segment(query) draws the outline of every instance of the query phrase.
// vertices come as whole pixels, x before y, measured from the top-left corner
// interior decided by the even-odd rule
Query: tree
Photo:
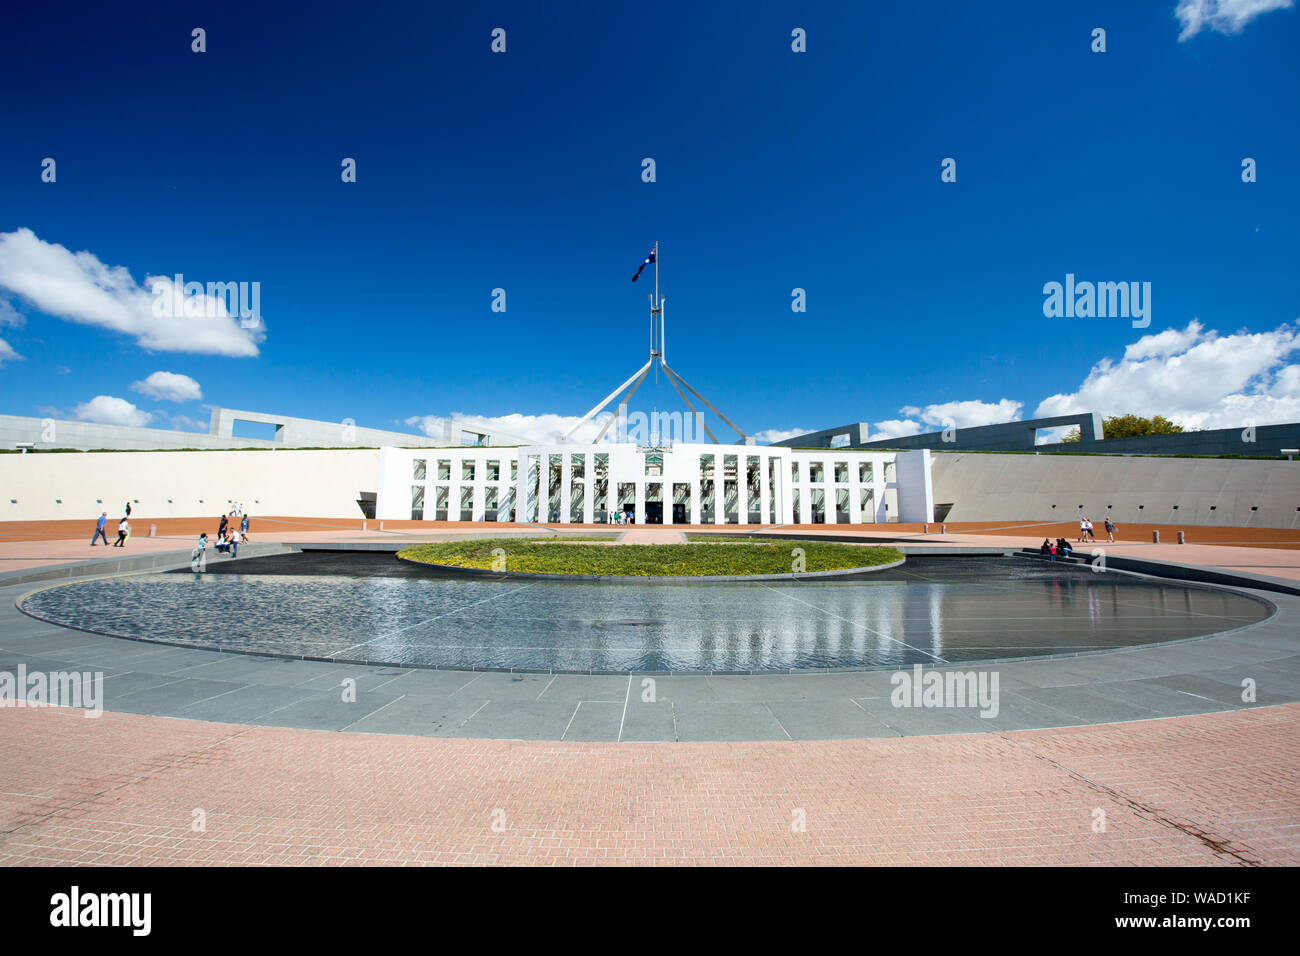
[[[1147,418],[1130,413],[1126,415],[1109,417],[1103,420],[1103,430],[1105,438],[1109,439],[1183,433],[1184,427],[1162,416],[1158,415]],[[1067,444],[1081,441],[1079,429],[1075,428],[1061,440]]]

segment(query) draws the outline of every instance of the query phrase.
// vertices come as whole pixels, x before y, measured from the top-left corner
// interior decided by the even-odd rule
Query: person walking
[[[129,532],[129,526],[126,516],[119,520],[117,531],[117,538],[112,547],[123,547],[127,536]]]
[[[1107,516],[1104,524],[1108,538],[1108,542],[1114,543],[1114,534],[1117,529],[1109,516]]]
[[[105,546],[109,546],[105,535],[106,517],[106,512],[102,512],[96,523],[95,535],[92,537],[91,546],[95,546],[98,539],[103,539]]]
[[[244,543],[248,543],[248,536],[249,520],[247,515],[243,515],[241,519],[240,534],[241,541]]]
[[[197,546],[193,550],[191,556],[191,567],[192,571],[199,572],[205,571],[205,564],[207,541],[207,537],[206,533],[202,533],[199,538]]]
[[[1079,533],[1078,542],[1084,542],[1086,535],[1086,518],[1081,517],[1079,523]]]
[[[218,534],[219,539],[225,537],[229,523],[227,514],[223,514],[220,519]]]

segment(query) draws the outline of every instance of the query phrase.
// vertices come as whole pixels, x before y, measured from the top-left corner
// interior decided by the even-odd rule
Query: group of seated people
[[[1054,560],[1058,555],[1064,557],[1069,557],[1073,554],[1073,549],[1070,543],[1062,538],[1058,538],[1054,543],[1049,539],[1045,538],[1040,548],[1040,553]]]

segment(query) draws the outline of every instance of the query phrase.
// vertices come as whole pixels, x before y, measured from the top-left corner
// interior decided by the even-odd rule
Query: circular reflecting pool
[[[1269,604],[1235,593],[1016,559],[912,557],[905,566],[863,580],[700,584],[612,584],[435,577],[399,564],[389,555],[348,554],[319,558],[307,554],[241,561],[199,576],[186,571],[80,583],[43,590],[25,599],[22,610],[49,621],[105,634],[222,649],[363,662],[449,667],[585,671],[750,671],[932,664],[1080,652],[1182,639],[1241,627],[1270,616]]]

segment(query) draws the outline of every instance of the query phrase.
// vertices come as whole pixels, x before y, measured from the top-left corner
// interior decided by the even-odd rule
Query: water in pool
[[[150,574],[55,587],[27,597],[22,609],[44,619],[105,634],[223,649],[364,662],[449,667],[576,671],[755,671],[934,664],[1078,652],[1187,638],[1243,626],[1269,616],[1269,605],[1244,595],[1010,558],[913,558],[903,567],[854,581],[687,584],[626,584],[447,578],[399,565],[388,555],[352,554],[316,558],[306,553],[238,562],[239,572]]]

